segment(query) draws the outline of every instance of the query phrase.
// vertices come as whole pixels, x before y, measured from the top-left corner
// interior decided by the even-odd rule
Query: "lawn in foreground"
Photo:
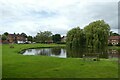
[[[3,60],[3,78],[117,78],[118,76],[118,65],[116,61],[111,61],[107,59],[105,60],[106,59],[97,62],[95,61],[83,61],[82,59],[78,58],[60,58],[45,56],[27,56],[20,54],[18,54],[19,51],[23,49],[34,47],[50,47],[59,46],[63,46],[65,45],[49,44],[15,44],[14,47],[16,48],[10,48],[9,45],[3,45],[2,49],[3,53],[2,52]]]
[[[0,80],[2,77],[2,45],[0,43]]]

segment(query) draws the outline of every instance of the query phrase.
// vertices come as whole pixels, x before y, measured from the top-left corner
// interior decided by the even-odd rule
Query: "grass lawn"
[[[2,77],[2,47],[0,43],[0,80]]]
[[[83,61],[82,59],[78,58],[61,58],[45,56],[27,56],[19,54],[18,53],[20,50],[33,47],[50,47],[59,46],[63,46],[65,45],[49,44],[14,44],[14,47],[16,48],[10,48],[8,44],[7,45],[3,45],[2,49],[3,63],[3,72],[2,74],[3,78],[117,78],[118,76],[118,63],[116,61],[112,61],[107,59],[102,59],[102,60],[97,62],[95,61]]]

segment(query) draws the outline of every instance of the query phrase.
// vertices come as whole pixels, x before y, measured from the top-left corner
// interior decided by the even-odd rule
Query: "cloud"
[[[24,32],[29,35],[35,36],[39,30],[44,31],[46,30],[51,31],[55,34],[56,33],[61,33],[59,34],[64,35],[68,32],[67,31],[74,27],[79,26],[81,27],[79,28],[83,28],[91,22],[95,20],[103,19],[110,25],[112,30],[116,32],[117,32],[118,24],[117,25],[118,19],[117,21],[118,15],[118,0],[96,0],[74,0],[33,0],[0,0],[0,32],[1,34],[5,32],[14,33],[14,32],[19,33]]]

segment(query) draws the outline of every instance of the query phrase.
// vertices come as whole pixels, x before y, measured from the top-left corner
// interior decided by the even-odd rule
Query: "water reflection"
[[[23,55],[40,55],[51,56],[65,58],[71,58],[69,57],[76,58],[83,58],[84,56],[89,57],[96,57],[94,56],[98,57],[99,55],[99,58],[106,58],[104,59],[113,58],[117,58],[119,53],[120,53],[120,49],[119,51],[117,50],[110,49],[108,50],[98,51],[94,51],[90,49],[89,50],[87,49],[88,50],[84,49],[69,49],[61,48],[57,47],[59,48],[47,48],[33,49],[29,49],[24,52]]]
[[[109,49],[108,54],[109,52],[109,58],[118,58],[120,54],[120,50]]]
[[[39,55],[52,56],[58,57],[65,58],[67,57],[66,50],[62,48],[42,48],[40,49],[29,49],[24,52],[23,55]]]
[[[101,58],[106,58],[107,59],[109,54],[108,54],[107,50],[99,51],[95,51],[91,49],[86,49],[88,50],[84,49],[67,49],[67,55],[68,57],[72,57],[75,58],[73,57],[78,58],[83,58],[83,55],[88,57],[97,56],[95,57],[99,56]]]
[[[61,48],[51,48],[51,50],[52,54],[59,55],[61,54]]]

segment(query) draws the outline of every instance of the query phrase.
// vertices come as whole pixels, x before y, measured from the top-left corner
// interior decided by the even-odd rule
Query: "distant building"
[[[27,42],[27,38],[26,38],[23,36],[19,34],[17,34],[16,37],[17,43],[23,43]]]
[[[120,36],[110,36],[108,40],[108,44],[112,43],[110,44],[115,45],[116,45],[120,43]]]
[[[48,40],[46,41],[44,42],[46,43],[53,43],[53,40]]]
[[[27,42],[27,38],[26,38],[23,36],[19,34],[8,34],[7,38],[8,39],[1,42],[4,43],[26,43]]]
[[[14,34],[8,34],[7,39],[8,42],[11,43],[15,43],[16,39],[16,35]]]

